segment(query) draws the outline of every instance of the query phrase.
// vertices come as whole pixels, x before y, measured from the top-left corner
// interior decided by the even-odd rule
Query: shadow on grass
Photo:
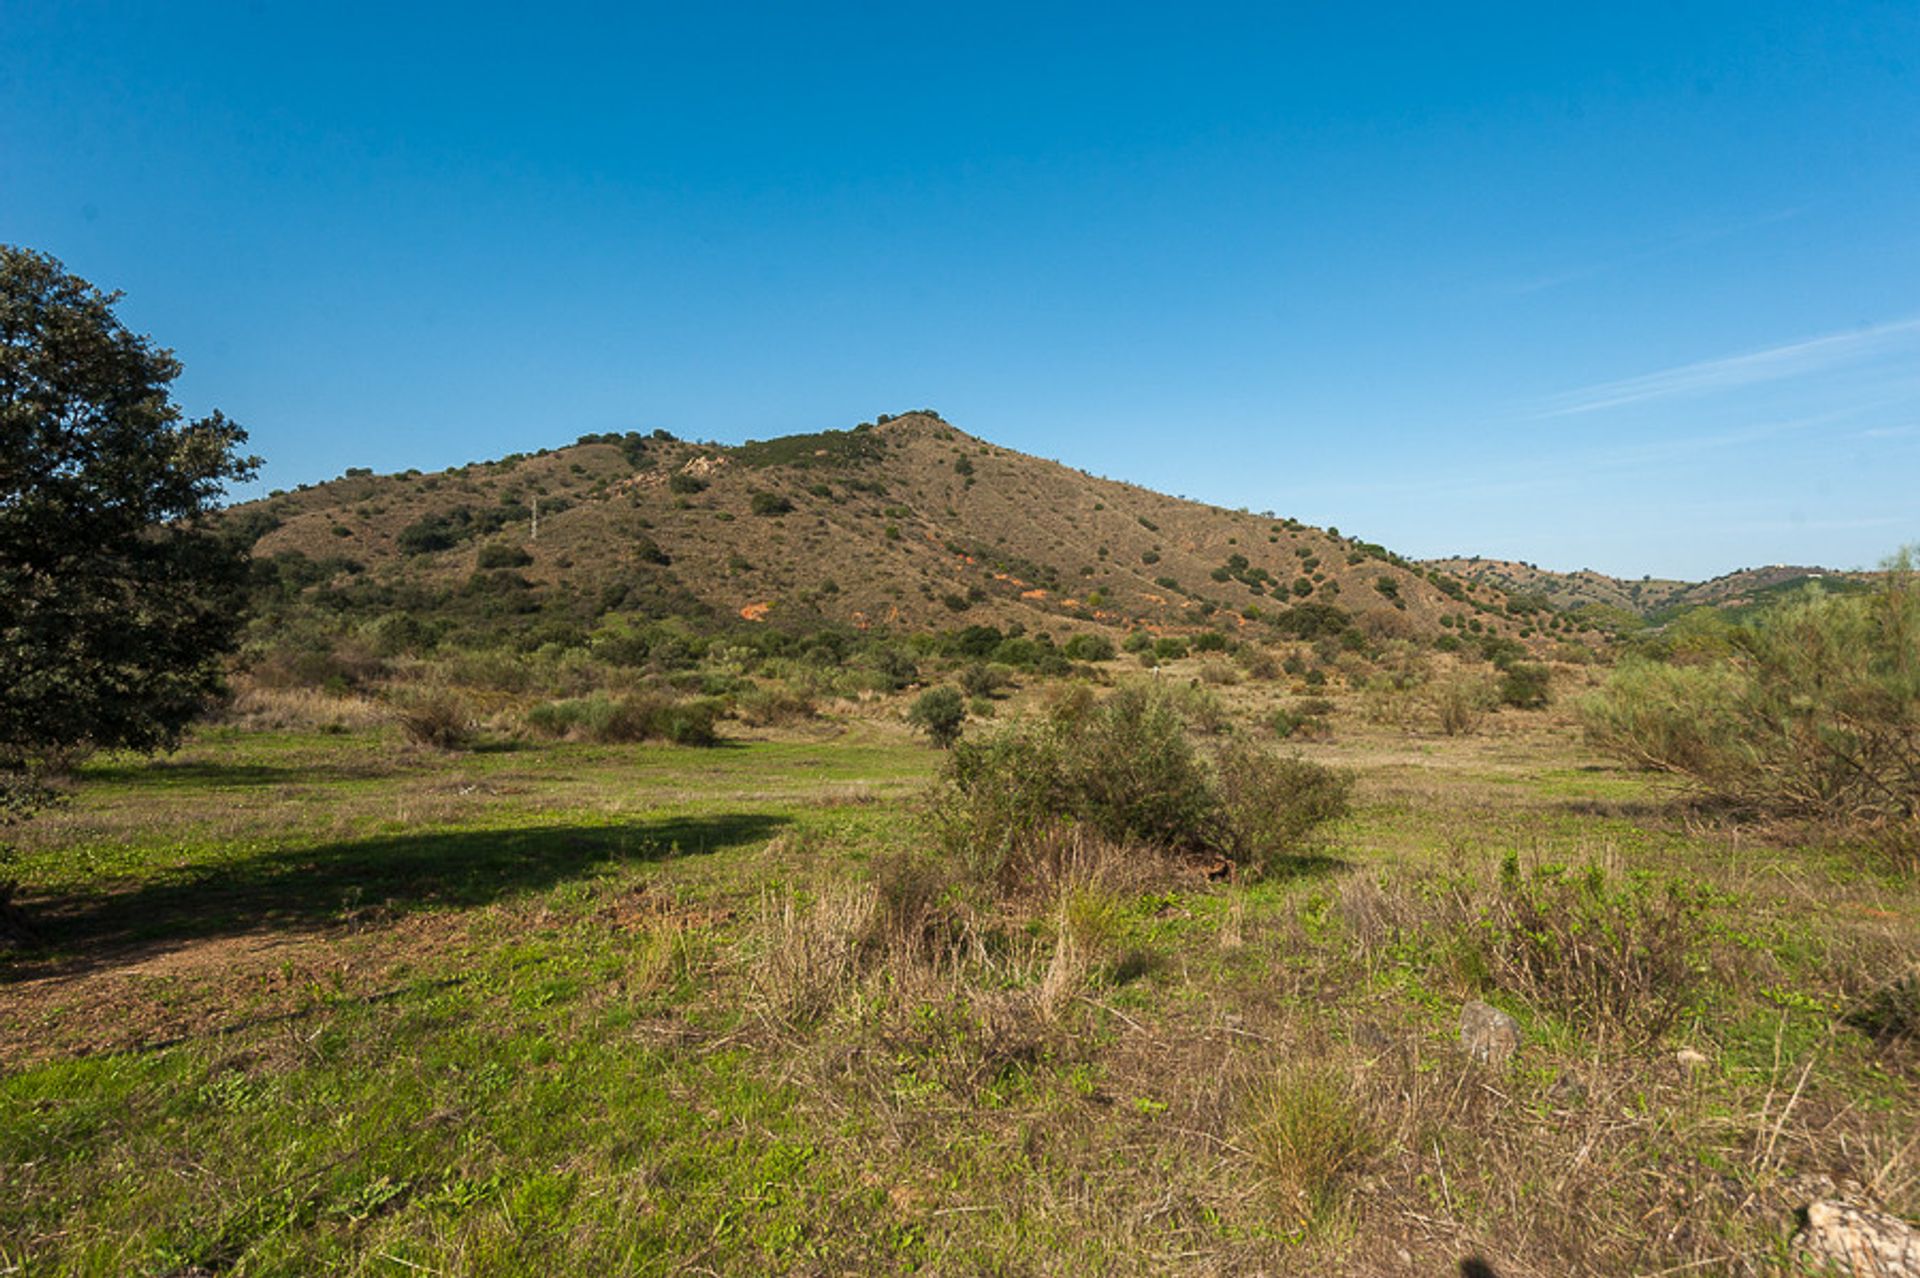
[[[43,944],[52,951],[46,964],[14,962],[7,974],[14,978],[128,962],[187,942],[260,930],[300,931],[340,924],[373,909],[400,912],[423,908],[470,908],[550,886],[609,864],[646,862],[707,853],[763,841],[788,820],[758,812],[643,821],[613,826],[557,826],[485,831],[432,831],[276,850],[235,861],[196,866],[129,888],[24,901]]]
[[[1285,883],[1297,880],[1316,878],[1344,872],[1354,868],[1354,862],[1328,853],[1301,853],[1274,857],[1264,868],[1263,879],[1272,883]]]
[[[312,785],[336,781],[367,779],[391,774],[392,766],[377,760],[358,765],[342,765],[303,763],[298,765],[245,764],[141,759],[126,762],[89,763],[73,779],[89,786],[106,785],[129,789],[185,788],[222,789],[294,785]]]

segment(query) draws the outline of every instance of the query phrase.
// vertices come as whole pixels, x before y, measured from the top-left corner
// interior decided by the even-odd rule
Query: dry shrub
[[[469,744],[472,736],[472,716],[465,699],[451,689],[433,688],[414,693],[395,707],[395,719],[408,739],[417,744],[448,750],[458,750]]]
[[[1248,644],[1242,646],[1235,654],[1235,658],[1244,670],[1247,678],[1260,681],[1269,681],[1279,678],[1282,672],[1278,658],[1268,649]]]
[[[1906,972],[1872,990],[1846,1013],[1846,1021],[1882,1044],[1906,1046],[1920,1043],[1920,965],[1914,965]]]
[[[1173,862],[1165,853],[1151,847],[1118,843],[1104,838],[1082,826],[1061,822],[1039,828],[1018,844],[1003,866],[997,886],[1002,902],[1045,909],[1075,891],[1090,890],[1116,895],[1144,892],[1165,883],[1173,873]]]
[[[1231,730],[1232,717],[1221,697],[1211,688],[1194,683],[1172,687],[1165,695],[1180,717],[1191,730],[1208,735],[1221,735]]]
[[[1204,683],[1217,686],[1233,686],[1241,683],[1241,674],[1235,667],[1225,661],[1211,660],[1202,664],[1198,676]]]
[[[1319,1061],[1289,1061],[1252,1090],[1239,1140],[1301,1222],[1318,1222],[1338,1210],[1380,1143],[1357,1097],[1350,1074]]]
[[[1486,678],[1470,673],[1460,673],[1436,681],[1429,687],[1428,698],[1438,729],[1447,736],[1469,735],[1477,730],[1494,702],[1493,689]]]

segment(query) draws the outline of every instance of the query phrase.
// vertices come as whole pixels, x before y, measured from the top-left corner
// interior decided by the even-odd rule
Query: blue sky
[[[0,0],[0,239],[53,252],[79,274],[127,292],[122,317],[179,352],[188,409],[221,408],[251,429],[269,487],[325,479],[350,466],[433,468],[637,426],[726,441],[838,426],[920,405],[997,442],[1198,499],[1295,515],[1420,555],[1474,552],[1619,573],[1702,576],[1769,561],[1867,565],[1920,534],[1920,6],[1908,3],[1550,6],[688,6],[88,5]]]

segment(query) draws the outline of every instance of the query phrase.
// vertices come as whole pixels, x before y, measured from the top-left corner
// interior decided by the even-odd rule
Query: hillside
[[[1445,571],[1408,563],[1384,549],[1286,519],[1194,503],[995,446],[922,411],[853,428],[728,447],[654,435],[590,436],[571,446],[428,474],[375,475],[365,471],[233,508],[228,518],[255,543],[256,561],[294,597],[319,594],[411,611],[444,608],[506,619],[563,612],[585,621],[609,612],[733,619],[799,628],[830,624],[912,630],[987,624],[1069,632],[1091,628],[1315,632],[1335,608],[1376,636],[1433,637],[1477,614],[1492,633],[1533,632],[1498,582],[1464,583]]]
[[[1650,578],[1627,580],[1588,569],[1567,573],[1544,570],[1527,562],[1472,557],[1445,558],[1422,561],[1426,567],[1518,596],[1541,599],[1560,611],[1586,607],[1613,609],[1651,620],[1693,607],[1739,608],[1813,581],[1848,582],[1865,579],[1870,574],[1848,573],[1817,567],[1778,565],[1741,569],[1701,582]]]

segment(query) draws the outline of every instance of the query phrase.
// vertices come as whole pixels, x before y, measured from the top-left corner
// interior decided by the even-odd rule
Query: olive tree
[[[246,433],[218,413],[189,421],[170,395],[181,366],[170,351],[131,331],[113,313],[120,294],[102,292],[41,252],[0,244],[0,820],[18,820],[45,801],[45,774],[94,749],[117,748],[150,751],[170,748],[221,683],[222,658],[238,640],[245,568],[245,551],[211,527],[209,518],[227,483],[252,477],[259,460],[241,453]],[[0,872],[0,933],[19,929],[6,876]]]

